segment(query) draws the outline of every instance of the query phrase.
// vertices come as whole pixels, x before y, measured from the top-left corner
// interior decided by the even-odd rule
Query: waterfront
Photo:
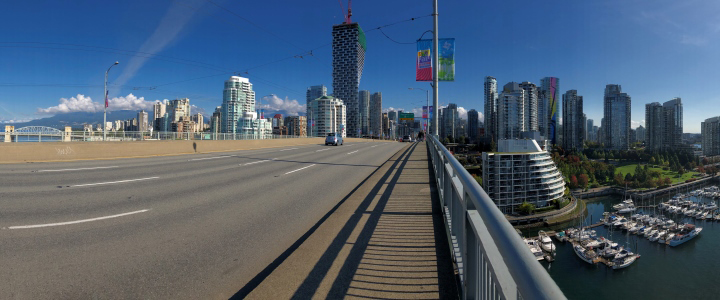
[[[677,247],[666,246],[634,235],[629,235],[629,242],[633,251],[642,255],[635,263],[626,269],[614,270],[603,265],[590,265],[580,260],[574,253],[570,243],[561,243],[554,240],[558,251],[553,263],[541,262],[569,299],[716,299],[720,293],[720,288],[714,275],[720,266],[720,256],[716,255],[720,246],[720,222],[696,220],[684,217],[682,220],[704,228],[700,236]],[[591,217],[594,223],[601,218],[603,211],[612,211],[612,205],[620,202],[621,196],[607,196],[587,200],[587,225]],[[606,226],[594,227],[599,236],[603,236],[624,245],[627,238],[623,231],[618,230],[612,231],[612,238]],[[667,196],[656,200],[657,203],[667,200]],[[638,213],[653,213],[647,210]]]

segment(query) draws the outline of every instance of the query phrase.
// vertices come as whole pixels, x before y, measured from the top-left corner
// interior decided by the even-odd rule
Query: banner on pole
[[[423,109],[422,116],[423,119],[430,119],[432,118],[433,110],[433,106],[423,106],[422,109]]]
[[[416,73],[416,81],[433,81],[432,66],[432,55],[431,57],[432,40],[418,40],[417,43]]]
[[[443,39],[438,39],[438,45],[439,49],[438,54],[438,81],[454,81],[455,77],[455,38],[445,38]],[[416,81],[432,81],[432,45],[433,43],[431,39],[417,40],[416,76]]]

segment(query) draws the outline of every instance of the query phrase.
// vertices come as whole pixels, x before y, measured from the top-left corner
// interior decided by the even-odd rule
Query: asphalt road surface
[[[391,142],[359,142],[336,146],[312,145],[270,149],[162,157],[53,163],[0,164],[0,299],[226,299],[234,294],[314,225],[317,221],[379,166],[407,144]]]

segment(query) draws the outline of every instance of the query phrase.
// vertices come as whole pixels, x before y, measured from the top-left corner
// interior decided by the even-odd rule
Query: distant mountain
[[[89,112],[74,112],[70,113],[60,114],[50,117],[33,120],[28,122],[22,123],[4,124],[7,125],[12,125],[18,128],[28,126],[46,126],[63,130],[65,126],[71,126],[74,128],[80,128],[85,124],[101,124],[103,120],[103,112],[97,112],[93,113]],[[136,118],[139,111],[125,110],[120,111],[111,111],[107,113],[107,121],[126,120]],[[4,131],[4,126],[0,129]]]
[[[284,110],[274,110],[264,109],[264,117],[267,118],[271,118],[276,114],[280,114],[284,117],[291,116]],[[305,112],[299,112],[298,115],[303,116],[307,115],[306,114]]]

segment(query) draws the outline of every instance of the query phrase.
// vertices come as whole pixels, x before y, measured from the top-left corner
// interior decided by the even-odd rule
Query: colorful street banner
[[[414,113],[399,113],[399,120],[404,121],[414,121]]]
[[[416,81],[433,81],[432,66],[432,55],[431,57],[432,40],[418,40],[417,43],[416,73]]]
[[[108,108],[109,105],[108,100],[108,92],[110,91],[106,91],[105,98],[105,108]]]
[[[439,54],[438,63],[438,81],[454,81],[455,77],[455,38],[446,38],[444,39],[438,39]],[[430,39],[417,40],[416,76],[416,81],[432,81],[432,40]]]
[[[431,119],[433,114],[433,106],[423,106],[422,109],[423,109],[422,118],[425,119]]]

